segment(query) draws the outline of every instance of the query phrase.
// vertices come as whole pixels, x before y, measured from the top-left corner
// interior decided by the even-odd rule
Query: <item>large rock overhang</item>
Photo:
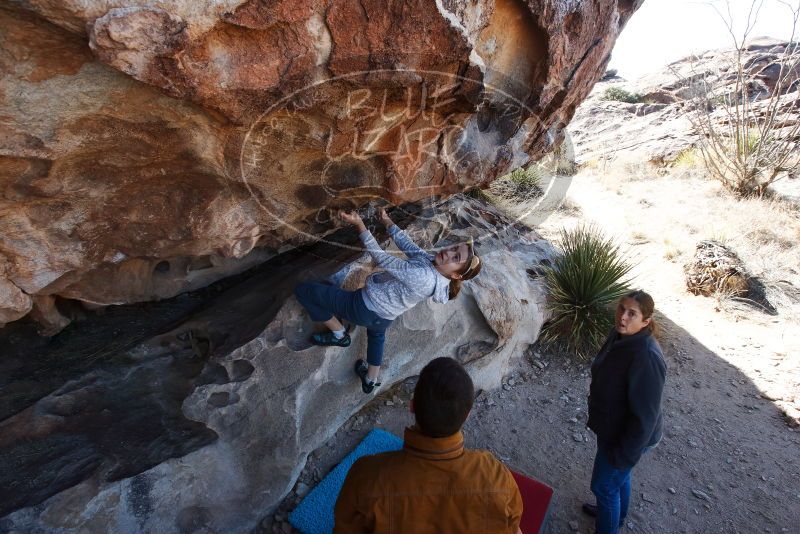
[[[2,36],[0,127],[3,132],[0,159],[0,325],[32,313],[51,334],[68,323],[59,313],[56,299],[74,299],[90,307],[165,298],[206,284],[256,264],[290,246],[307,242],[333,230],[332,212],[382,198],[394,204],[458,192],[490,181],[544,154],[559,140],[575,109],[603,73],[618,34],[642,0],[565,1],[506,0],[459,2],[453,0],[355,1],[226,0],[222,2],[105,0],[93,2],[22,0],[0,9]]]

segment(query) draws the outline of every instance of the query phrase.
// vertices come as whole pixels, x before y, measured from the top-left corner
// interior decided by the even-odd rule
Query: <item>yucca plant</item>
[[[562,230],[560,237],[561,254],[555,259],[553,265],[545,272],[545,281],[549,294],[548,306],[551,312],[551,318],[544,328],[542,334],[543,342],[561,342],[579,358],[587,358],[598,349],[613,325],[615,303],[629,290],[631,265],[623,260],[620,247],[594,227],[586,226],[571,230]]]

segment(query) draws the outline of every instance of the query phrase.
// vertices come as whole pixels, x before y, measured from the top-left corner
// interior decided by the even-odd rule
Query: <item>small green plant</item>
[[[737,150],[740,156],[751,154],[757,151],[760,144],[766,144],[772,141],[774,136],[765,136],[763,141],[759,131],[750,129],[744,131],[740,137],[736,142]]]
[[[518,192],[518,196],[522,196],[526,197],[533,196],[542,196],[542,191],[541,187],[542,179],[542,170],[534,164],[527,169],[520,168],[515,170],[510,174],[509,179],[516,187]]]
[[[579,358],[587,358],[599,348],[613,325],[614,315],[613,307],[621,296],[628,291],[630,280],[628,276],[632,267],[622,259],[620,248],[610,239],[603,236],[598,229],[590,226],[569,230],[562,230],[560,238],[562,252],[546,272],[545,281],[548,290],[551,318],[542,331],[543,340],[550,343],[561,342]]]
[[[474,199],[479,200],[487,204],[493,204],[497,201],[493,197],[484,190],[479,187],[473,187],[465,192],[466,196]]]
[[[523,201],[542,196],[543,192],[541,186],[544,170],[535,164],[525,169],[519,168],[492,183],[490,187],[490,192],[498,197],[512,200]]]
[[[687,148],[678,154],[674,161],[675,167],[694,168],[702,165],[703,163],[702,156],[697,149],[691,148]]]
[[[604,92],[602,98],[603,100],[616,101],[635,104],[636,103],[641,103],[643,99],[642,95],[637,94],[618,87],[609,87]]]
[[[555,164],[555,173],[560,176],[574,176],[577,172],[577,165],[575,159],[574,146],[565,139],[552,153]]]
[[[732,105],[734,97],[731,93],[727,93],[725,94],[720,94],[714,95],[709,97],[709,102],[711,107],[714,108],[721,107],[719,106],[726,107]]]

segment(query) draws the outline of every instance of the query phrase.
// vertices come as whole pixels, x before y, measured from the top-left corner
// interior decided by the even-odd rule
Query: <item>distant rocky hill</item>
[[[568,129],[576,148],[575,152],[579,163],[613,159],[632,162],[648,162],[660,165],[671,163],[683,152],[697,145],[699,139],[688,116],[696,104],[694,97],[699,89],[697,84],[704,80],[714,87],[717,94],[732,90],[736,79],[733,63],[735,53],[732,49],[709,50],[702,55],[683,58],[654,73],[635,80],[627,80],[613,75],[607,76],[595,86],[591,94],[578,109]],[[743,52],[743,67],[751,77],[748,92],[756,114],[763,110],[774,90],[780,67],[779,60],[790,45],[786,42],[769,38],[759,38],[748,42]],[[781,112],[776,131],[790,129],[800,118],[799,94],[800,78],[800,54],[789,55],[790,80],[780,95]],[[631,94],[636,102],[622,102],[605,98],[610,89],[620,95]],[[726,118],[722,106],[709,111],[721,122]]]

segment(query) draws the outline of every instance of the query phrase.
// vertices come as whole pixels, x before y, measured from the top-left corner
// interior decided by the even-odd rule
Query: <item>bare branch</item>
[[[695,90],[690,120],[701,140],[699,148],[707,171],[727,188],[740,195],[760,195],[785,172],[793,172],[800,164],[798,153],[800,146],[800,120],[788,119],[790,114],[796,116],[800,110],[800,92],[796,89],[800,81],[800,55],[795,37],[800,17],[800,1],[794,6],[783,0],[777,0],[789,9],[791,16],[791,37],[773,65],[779,65],[773,86],[763,89],[755,71],[745,69],[745,45],[755,28],[765,0],[751,0],[743,29],[737,33],[730,1],[726,0],[724,11],[711,4],[728,33],[732,44],[733,78],[708,73],[706,68],[699,77],[694,62],[690,65],[692,76],[688,81],[676,69],[672,70],[685,84]]]

